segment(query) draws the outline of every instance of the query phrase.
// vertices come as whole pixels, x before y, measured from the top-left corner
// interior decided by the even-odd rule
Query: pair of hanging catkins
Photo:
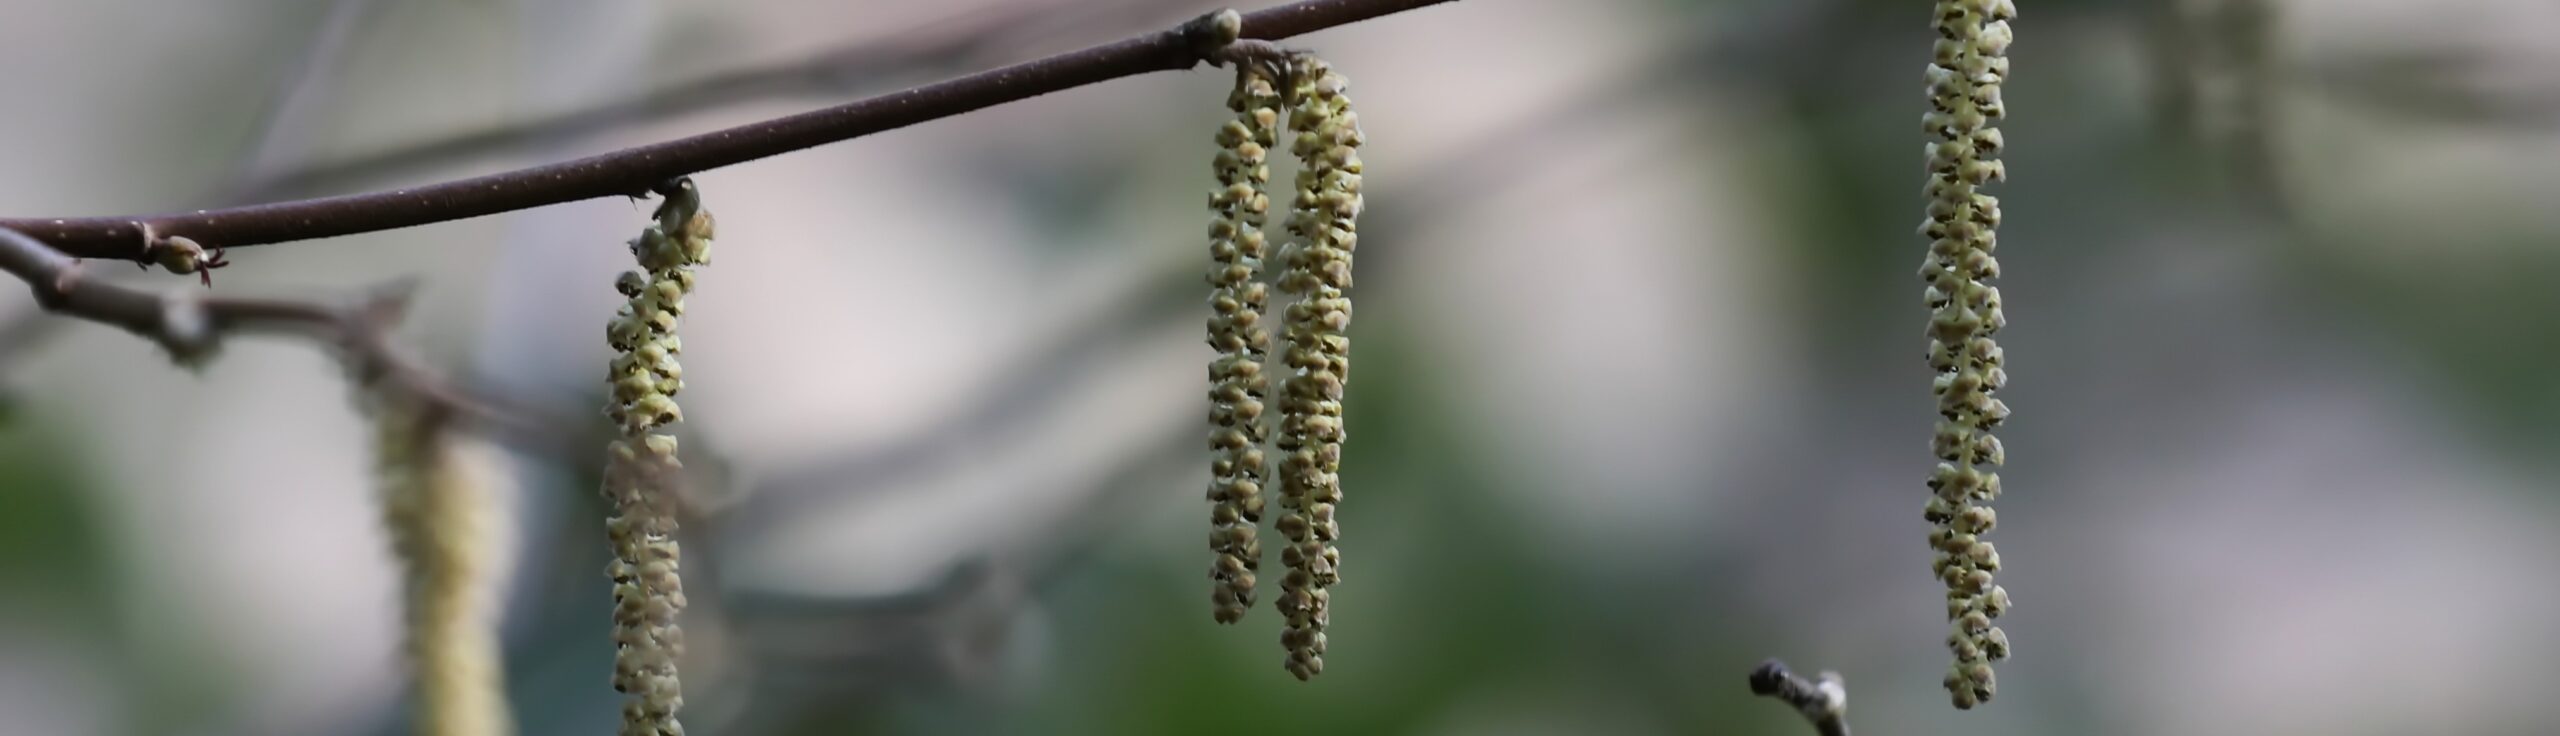
[[[1349,369],[1347,328],[1352,311],[1348,297],[1361,196],[1360,128],[1343,78],[1321,60],[1302,53],[1276,58],[1235,57],[1236,83],[1227,105],[1237,116],[1220,127],[1213,169],[1220,185],[1211,195],[1208,343],[1219,353],[1209,366],[1212,532],[1213,619],[1235,623],[1254,605],[1261,552],[1257,529],[1266,507],[1264,485],[1276,475],[1280,512],[1273,525],[1285,541],[1279,556],[1286,569],[1275,606],[1284,618],[1285,669],[1303,681],[1323,671],[1330,587],[1339,580],[1337,505],[1342,501],[1339,467],[1345,434],[1342,405]],[[1281,244],[1264,231],[1270,214],[1268,157],[1285,135],[1299,166]],[[1282,314],[1276,421],[1266,410],[1273,383],[1265,365],[1273,338],[1262,320],[1274,285],[1291,300]],[[1263,279],[1270,260],[1280,271],[1268,285]],[[1266,439],[1277,458],[1265,455]]]

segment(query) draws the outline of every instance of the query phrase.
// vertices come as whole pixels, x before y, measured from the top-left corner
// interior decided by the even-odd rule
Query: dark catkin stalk
[[[1262,367],[1270,345],[1270,333],[1261,323],[1269,289],[1260,281],[1268,242],[1263,231],[1269,207],[1267,155],[1278,135],[1280,101],[1271,77],[1256,63],[1238,62],[1236,86],[1227,103],[1238,116],[1224,124],[1215,137],[1220,149],[1213,166],[1221,186],[1210,195],[1209,205],[1214,215],[1209,231],[1212,262],[1207,278],[1212,287],[1206,340],[1219,354],[1209,366],[1212,479],[1206,494],[1213,505],[1210,547],[1216,555],[1210,574],[1216,584],[1212,596],[1214,620],[1224,624],[1236,622],[1253,606],[1261,549],[1256,530],[1266,504],[1261,494],[1268,464],[1262,448],[1268,432],[1264,413],[1268,382]]]
[[[505,736],[513,731],[503,690],[498,641],[483,595],[482,580],[495,565],[481,536],[489,524],[490,505],[484,489],[468,481],[453,464],[443,419],[422,403],[385,396],[375,399],[376,454],[383,518],[404,580],[406,655],[415,694],[415,732],[421,736]]]
[[[1330,587],[1339,581],[1336,508],[1343,498],[1338,473],[1345,433],[1342,404],[1349,368],[1347,328],[1352,310],[1348,296],[1356,238],[1355,219],[1361,208],[1361,164],[1356,150],[1364,141],[1344,79],[1321,60],[1301,53],[1290,60],[1289,127],[1295,134],[1290,149],[1300,162],[1287,229],[1292,238],[1278,286],[1296,299],[1284,312],[1287,375],[1281,392],[1281,424],[1275,447],[1282,453],[1280,475],[1283,513],[1274,525],[1289,542],[1280,556],[1287,568],[1277,606],[1288,622],[1282,636],[1288,671],[1304,681],[1322,672]]]
[[[682,390],[681,343],[675,332],[694,281],[692,267],[706,264],[714,224],[691,181],[683,180],[667,190],[653,222],[629,246],[644,271],[624,272],[615,287],[629,299],[608,327],[608,341],[618,352],[608,376],[613,398],[607,410],[622,434],[609,445],[602,492],[612,507],[607,524],[615,558],[607,570],[613,582],[616,658],[613,686],[630,697],[624,705],[622,736],[680,736],[685,732],[676,715],[684,703],[677,665],[684,649],[677,617],[686,604],[680,574],[673,481],[680,471],[676,438],[655,431],[682,418],[674,396]]]
[[[1994,528],[1997,517],[1986,503],[1998,498],[2004,449],[1991,430],[2006,420],[2010,409],[1993,395],[2006,383],[2002,351],[1993,336],[2005,323],[1998,289],[1988,283],[2000,274],[1994,253],[2000,214],[1998,199],[1978,192],[1981,186],[2005,179],[2001,133],[1992,125],[2005,114],[2000,91],[2008,71],[2009,21],[2016,13],[2011,0],[1938,0],[1933,21],[1938,35],[1927,77],[1932,106],[1923,125],[1936,139],[1928,146],[1927,218],[1920,231],[1931,240],[1929,254],[1919,272],[1931,315],[1927,361],[1937,375],[1932,383],[1940,415],[1932,445],[1939,461],[1928,482],[1933,494],[1923,514],[1932,525],[1933,571],[1946,587],[1946,611],[1952,629],[1946,641],[1955,659],[1942,681],[1957,708],[1968,709],[1992,699],[1997,689],[1990,663],[2007,658],[2010,646],[2005,632],[1991,623],[2010,607],[2007,591],[1993,582],[2001,560],[1993,544],[1980,538]]]

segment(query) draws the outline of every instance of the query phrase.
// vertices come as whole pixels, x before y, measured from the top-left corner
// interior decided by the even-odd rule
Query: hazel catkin
[[[622,435],[609,444],[602,491],[612,508],[606,524],[614,555],[607,572],[613,583],[616,658],[612,686],[629,696],[623,707],[622,736],[680,736],[685,733],[677,715],[684,701],[677,664],[684,651],[678,616],[685,607],[672,480],[681,469],[675,437],[656,431],[682,418],[675,396],[684,388],[676,332],[685,296],[693,286],[692,268],[706,263],[714,226],[691,180],[681,180],[667,190],[653,220],[628,246],[642,270],[617,275],[615,289],[629,299],[606,330],[609,344],[619,352],[610,364],[608,383],[612,398],[606,410]]]
[[[1348,92],[1348,82],[1321,59],[1300,53],[1289,60],[1291,153],[1300,161],[1286,227],[1292,241],[1280,256],[1285,266],[1277,286],[1295,299],[1283,312],[1285,343],[1277,439],[1282,516],[1275,526],[1285,539],[1281,558],[1287,569],[1276,605],[1287,621],[1283,636],[1286,670],[1303,680],[1322,672],[1329,615],[1329,588],[1339,580],[1337,505],[1343,500],[1338,469],[1346,433],[1341,406],[1350,370],[1347,329],[1353,312],[1349,296],[1357,218],[1362,206],[1360,146],[1365,142]]]
[[[1953,662],[1942,680],[1957,708],[1970,708],[1992,699],[1996,690],[1990,663],[2009,656],[2008,636],[1991,622],[2008,609],[2008,593],[1993,581],[2002,564],[1995,545],[1978,537],[1995,527],[1995,516],[1987,504],[2001,489],[1996,469],[2006,461],[2005,446],[1990,431],[2011,416],[2008,406],[1993,395],[2007,383],[2002,354],[1993,337],[2006,323],[1999,290],[1986,282],[1999,276],[1996,229],[2001,219],[1998,200],[1978,188],[2007,178],[2005,166],[1997,157],[2006,143],[1994,124],[2006,114],[1999,90],[2008,72],[2007,49],[2013,37],[2008,21],[2016,14],[2012,0],[1937,0],[1932,20],[1938,36],[1925,77],[1931,103],[1923,127],[1936,138],[1925,147],[1927,208],[1920,231],[1931,243],[1918,275],[1925,284],[1923,302],[1931,312],[1926,362],[1937,375],[1932,383],[1940,417],[1930,446],[1938,462],[1927,483],[1933,494],[1922,514],[1932,525],[1932,571],[1945,585]]]
[[[1263,370],[1271,334],[1262,323],[1269,289],[1261,280],[1268,242],[1263,230],[1269,209],[1267,156],[1278,135],[1280,98],[1272,80],[1258,64],[1238,63],[1235,87],[1226,104],[1237,116],[1222,125],[1214,138],[1220,147],[1212,165],[1221,187],[1211,192],[1210,265],[1207,279],[1212,288],[1206,341],[1218,353],[1209,365],[1211,479],[1207,495],[1213,504],[1210,548],[1216,556],[1211,567],[1213,619],[1221,623],[1236,623],[1254,604],[1261,548],[1257,529],[1266,504],[1262,495],[1268,464],[1262,448],[1268,433],[1265,403],[1269,381]]]

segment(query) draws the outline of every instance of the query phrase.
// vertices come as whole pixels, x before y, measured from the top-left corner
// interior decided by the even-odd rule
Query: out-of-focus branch
[[[1197,434],[1188,422],[1166,422],[1167,431],[1145,450],[1087,478],[1058,480],[1075,485],[1075,499],[1031,537],[1009,539],[961,557],[914,589],[885,595],[852,596],[733,587],[709,605],[721,607],[744,667],[754,672],[765,699],[740,717],[754,722],[724,724],[722,731],[761,732],[815,706],[841,707],[846,698],[872,696],[892,688],[981,683],[997,675],[1015,617],[1121,530],[1135,507],[1152,503],[1156,491],[1195,467]],[[723,530],[703,541],[717,562],[723,540],[752,538],[759,530]]]
[[[1071,379],[1081,368],[1116,355],[1131,338],[1154,334],[1174,321],[1193,319],[1185,307],[1196,306],[1202,292],[1196,266],[1187,259],[1167,262],[1126,294],[1061,328],[976,390],[968,392],[968,404],[923,430],[907,434],[884,447],[851,447],[810,465],[785,469],[762,479],[738,500],[746,502],[728,522],[749,525],[791,517],[811,502],[833,496],[851,482],[866,486],[889,485],[934,468],[937,462],[960,460],[986,434],[1056,406],[1060,384]]]
[[[199,296],[185,292],[158,293],[129,288],[88,277],[81,263],[16,230],[0,228],[0,268],[28,283],[39,306],[49,312],[121,328],[159,344],[181,363],[196,363],[211,358],[226,335],[237,332],[285,333],[312,337],[339,348],[360,381],[387,381],[455,416],[498,426],[519,425],[521,420],[486,405],[456,389],[390,346],[387,328],[402,315],[415,284],[404,281],[386,285],[358,301],[342,304],[272,298]]]
[[[148,232],[228,248],[383,231],[595,198],[643,195],[657,184],[690,174],[874,134],[1064,90],[1142,74],[1192,68],[1221,50],[1208,16],[1170,29],[828,108],[566,162],[411,188],[223,209],[141,216],[0,219],[0,228],[20,230],[77,257],[145,261],[150,256]],[[1452,0],[1303,0],[1242,15],[1241,33],[1245,39],[1277,40]]]
[[[478,129],[465,130],[306,167],[286,168],[261,162],[228,188],[225,198],[233,202],[251,202],[354,183],[421,166],[531,148],[571,136],[583,136],[630,125],[712,110],[754,100],[821,94],[849,94],[926,71],[977,65],[1032,38],[1063,35],[1103,23],[1128,11],[1164,4],[1161,0],[1052,0],[979,9],[880,38],[831,48],[788,61],[727,70],[602,105]]]
[[[2276,45],[2282,11],[2272,0],[2214,0],[2171,4],[2156,54],[2164,59],[2161,95],[2164,113],[2183,116],[2169,122],[2190,133],[2203,150],[2212,154],[2218,169],[2246,205],[2282,221],[2293,220],[2275,140],[2286,71]]]
[[[1844,680],[1837,672],[1823,671],[1817,681],[1810,681],[1791,671],[1783,662],[1772,659],[1765,661],[1750,674],[1749,684],[1754,694],[1778,699],[1794,708],[1812,724],[1820,736],[1850,736],[1851,731],[1846,718],[1846,696]]]
[[[259,123],[251,128],[259,135],[248,155],[242,157],[216,192],[236,192],[299,164],[323,90],[330,87],[340,66],[337,62],[350,40],[360,31],[379,5],[381,0],[337,0],[332,3],[302,54],[278,75],[278,82]]]

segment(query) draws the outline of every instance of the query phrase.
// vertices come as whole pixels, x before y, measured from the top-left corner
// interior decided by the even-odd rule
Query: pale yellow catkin
[[[606,411],[623,435],[609,444],[602,491],[613,509],[606,523],[615,556],[607,571],[613,582],[616,660],[612,686],[630,696],[624,706],[622,736],[680,736],[685,732],[677,716],[684,702],[677,664],[684,652],[678,616],[687,603],[680,578],[674,482],[681,471],[675,437],[655,431],[682,418],[674,398],[684,386],[677,326],[694,283],[693,267],[706,264],[714,226],[693,183],[685,179],[665,195],[655,219],[629,247],[644,271],[625,272],[616,281],[616,289],[629,299],[606,330],[609,344],[618,351],[607,374],[612,399]]]
[[[385,398],[376,401],[376,459],[384,523],[402,573],[405,603],[406,657],[415,694],[415,732],[421,736],[505,736],[513,731],[504,691],[499,643],[485,594],[485,580],[496,563],[484,536],[491,522],[488,493],[458,468],[442,421],[411,403]]]
[[[2002,560],[1992,542],[1982,539],[1997,523],[1988,502],[1997,498],[2001,487],[1996,468],[2006,460],[2003,445],[1991,432],[2009,416],[2009,408],[1993,395],[2005,385],[2004,355],[1993,336],[2005,323],[1999,290],[1987,282],[1999,276],[1996,233],[2001,218],[1998,199],[1980,192],[1980,187],[2004,179],[2003,138],[1994,124],[2006,114],[2000,91],[2007,74],[2012,0],[1937,0],[1932,23],[1939,36],[1926,77],[1931,104],[1923,125],[1935,138],[1926,148],[1928,209],[1920,232],[1931,241],[1928,255],[1919,271],[1930,316],[1927,361],[1936,374],[1932,384],[1940,415],[1931,446],[1939,461],[1927,482],[1932,491],[1923,516],[1932,524],[1933,572],[1946,587],[1947,643],[1954,660],[1941,681],[1957,708],[1968,709],[1992,699],[1997,689],[1991,664],[2010,655],[2007,634],[1991,622],[2009,608],[2008,591],[1993,582]]]
[[[1294,134],[1290,150],[1300,161],[1287,228],[1293,238],[1281,257],[1286,267],[1277,285],[1295,299],[1284,312],[1286,374],[1280,396],[1281,421],[1275,444],[1280,453],[1281,514],[1274,526],[1289,542],[1280,555],[1287,569],[1276,605],[1287,621],[1282,637],[1286,670],[1303,681],[1323,672],[1331,586],[1339,581],[1337,506],[1344,500],[1338,472],[1346,434],[1342,406],[1350,368],[1347,330],[1353,309],[1345,291],[1352,286],[1353,253],[1357,243],[1355,220],[1362,207],[1360,147],[1365,141],[1343,77],[1322,60],[1301,53],[1290,60],[1289,127]]]
[[[1223,124],[1214,138],[1220,147],[1212,166],[1221,186],[1210,194],[1209,205],[1214,214],[1209,230],[1212,263],[1206,278],[1212,287],[1206,340],[1219,354],[1209,365],[1211,481],[1206,494],[1213,504],[1210,546],[1215,556],[1211,569],[1213,618],[1222,624],[1238,621],[1255,603],[1256,574],[1262,552],[1257,528],[1266,503],[1262,495],[1268,464],[1262,448],[1268,434],[1265,400],[1269,381],[1262,371],[1271,336],[1262,321],[1268,295],[1261,276],[1268,243],[1263,229],[1269,208],[1267,155],[1278,136],[1280,99],[1271,79],[1256,64],[1240,62],[1228,106],[1237,116]]]

